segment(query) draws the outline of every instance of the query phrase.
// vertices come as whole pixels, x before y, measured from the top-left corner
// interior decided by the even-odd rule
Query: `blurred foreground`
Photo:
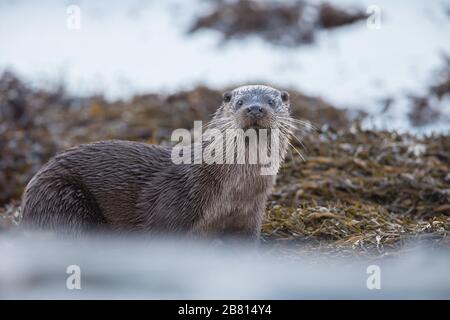
[[[309,299],[313,298],[330,299],[384,299],[397,298],[420,299],[450,299],[450,275],[447,270],[450,263],[450,252],[429,251],[424,248],[411,249],[403,258],[353,261],[339,259],[322,261],[310,256],[295,260],[262,250],[257,251],[243,246],[228,246],[172,241],[161,242],[135,238],[126,240],[92,238],[77,242],[57,240],[45,235],[35,235],[24,238],[1,236],[0,244],[0,299],[46,299],[50,298],[69,299],[134,299]],[[77,273],[76,268],[80,271],[80,289],[68,290],[76,283],[72,275]]]

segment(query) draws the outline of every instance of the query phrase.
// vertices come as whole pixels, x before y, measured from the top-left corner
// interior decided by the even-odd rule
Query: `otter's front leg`
[[[232,218],[229,220],[222,233],[227,236],[244,239],[248,240],[252,242],[259,243],[262,221],[264,212],[263,210],[259,210],[256,212],[252,210],[241,212],[231,215]]]

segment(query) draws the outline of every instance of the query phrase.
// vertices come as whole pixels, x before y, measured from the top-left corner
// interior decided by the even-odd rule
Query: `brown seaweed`
[[[225,40],[243,37],[254,34],[273,44],[287,46],[295,46],[312,43],[316,32],[322,29],[331,29],[354,23],[367,17],[363,10],[345,10],[326,3],[315,5],[301,1],[290,2],[270,1],[238,0],[240,1],[217,1],[211,12],[203,16],[198,17],[190,29],[190,34],[203,29],[213,29],[223,34]]]

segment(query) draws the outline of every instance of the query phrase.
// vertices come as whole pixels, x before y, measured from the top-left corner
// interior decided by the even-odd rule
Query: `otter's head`
[[[226,118],[235,123],[236,127],[243,129],[278,129],[280,123],[284,119],[289,118],[289,111],[290,107],[289,100],[289,95],[286,91],[281,91],[271,87],[262,85],[249,85],[239,87],[223,94],[223,103],[217,114],[218,117]]]
[[[210,129],[218,130],[227,134],[224,141],[227,148],[235,146],[237,152],[231,152],[232,157],[236,156],[238,161],[232,163],[243,163],[258,164],[260,169],[264,171],[263,175],[272,175],[276,173],[285,156],[292,132],[294,118],[290,118],[290,110],[289,93],[271,87],[262,85],[249,85],[240,87],[223,94],[223,103],[209,124]],[[264,133],[271,133],[267,137]],[[229,131],[233,132],[228,136]],[[214,139],[214,141],[222,141]]]

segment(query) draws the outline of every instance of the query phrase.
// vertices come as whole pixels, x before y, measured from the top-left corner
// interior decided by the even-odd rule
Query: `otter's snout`
[[[246,115],[251,118],[255,119],[259,119],[265,117],[267,114],[267,110],[263,107],[259,105],[253,105],[246,108]]]

